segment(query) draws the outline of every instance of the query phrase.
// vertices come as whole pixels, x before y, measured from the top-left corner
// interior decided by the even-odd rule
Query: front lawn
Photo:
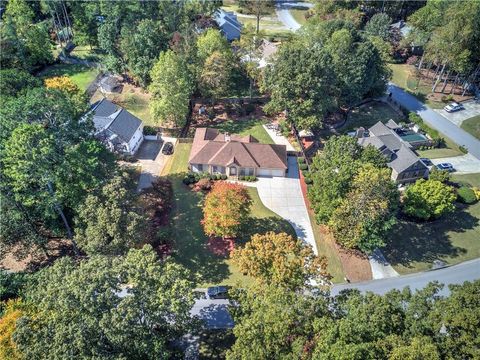
[[[480,189],[480,173],[466,174],[455,174],[455,173],[451,175],[451,179],[457,183],[466,185],[470,187],[479,187]]]
[[[445,145],[441,147],[427,150],[416,150],[418,155],[423,158],[435,159],[439,158],[450,157],[460,156],[465,155],[459,149],[458,145],[448,138],[444,137]]]
[[[260,119],[253,119],[237,120],[228,120],[224,122],[219,123],[215,125],[211,126],[223,132],[227,132],[231,134],[237,134],[245,136],[247,135],[251,135],[257,139],[260,143],[269,144],[274,144],[272,139],[263,127],[264,121]]]
[[[171,221],[171,234],[174,245],[174,256],[177,261],[193,272],[197,286],[208,286],[214,284],[223,284],[232,285],[239,281],[241,283],[249,279],[241,274],[229,260],[214,254],[207,247],[208,237],[204,234],[201,222],[203,217],[202,206],[204,195],[200,192],[194,192],[182,183],[183,175],[187,170],[187,162],[192,143],[181,143],[176,146],[174,155],[168,161],[162,173],[171,179],[173,186],[175,203]],[[246,227],[247,229],[240,238],[238,242],[245,242],[253,233],[263,233],[267,231],[285,231],[292,234],[294,230],[286,221],[266,208],[261,202],[255,188],[248,188],[253,201],[251,212],[251,218]]]
[[[480,115],[476,116],[468,119],[462,122],[461,128],[469,133],[478,139],[480,139]]]
[[[80,65],[70,64],[56,64],[49,67],[42,71],[39,75],[42,79],[54,77],[59,76],[68,76],[81,90],[86,90],[98,74],[98,69],[84,66]]]
[[[380,121],[384,123],[391,119],[398,123],[403,120],[403,117],[394,110],[387,104],[381,102],[373,101],[354,109],[349,113],[347,121],[343,127],[339,128],[339,131],[344,132],[351,131],[361,126],[367,129]]]
[[[450,265],[480,257],[480,203],[468,206],[459,204],[456,212],[432,222],[417,222],[402,220],[398,222],[390,236],[389,243],[383,252],[394,268],[401,274],[411,273],[431,269],[434,260],[441,260]]]
[[[309,10],[297,9],[290,9],[289,11],[292,16],[295,20],[297,22],[301,25],[304,25],[307,21],[306,15],[308,11]]]

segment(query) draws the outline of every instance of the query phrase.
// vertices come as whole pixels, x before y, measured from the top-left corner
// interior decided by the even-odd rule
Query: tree
[[[258,34],[260,30],[260,19],[265,15],[269,13],[269,11],[273,10],[275,3],[273,0],[239,0],[239,6],[244,9],[247,13],[255,15],[256,19],[256,33]]]
[[[413,185],[408,187],[405,193],[403,201],[403,211],[408,215],[424,220],[428,220],[439,217],[453,211],[455,209],[454,202],[456,200],[456,196],[454,190],[451,186],[446,185],[437,180],[428,180],[420,179]]]
[[[370,253],[376,248],[385,246],[385,237],[395,224],[395,213],[398,206],[399,196],[396,185],[390,178],[391,170],[388,168],[376,168],[367,162],[358,172],[353,179],[351,189],[341,202],[339,207],[335,209],[329,222],[336,241],[347,248],[357,248],[366,253]]]
[[[214,29],[210,28],[212,29],[208,29],[198,37],[196,44],[197,48],[197,55],[200,67],[202,67],[208,57],[212,55],[214,52],[218,52],[222,54],[231,54],[231,49],[229,44],[225,37],[221,34],[219,30]]]
[[[401,345],[393,349],[393,350],[389,358],[391,360],[414,360],[418,359],[431,360],[440,360],[441,358],[437,346],[433,343],[431,339],[427,337],[416,337],[411,340],[410,344],[406,345]]]
[[[263,235],[259,234],[253,235],[250,241],[246,243],[243,248],[238,247],[233,250],[231,257],[234,263],[239,268],[241,272],[258,280],[264,284],[273,284],[291,289],[296,289],[304,287],[311,280],[321,281],[329,276],[326,270],[326,258],[316,256],[310,246],[306,246],[300,239],[295,239],[291,236],[285,233],[279,233],[269,232]]]
[[[19,360],[23,359],[20,352],[19,352],[15,343],[13,340],[12,336],[16,328],[16,322],[25,314],[22,310],[22,305],[20,300],[9,300],[6,304],[5,309],[0,320],[0,358],[3,359],[15,360]]]
[[[260,287],[248,287],[244,290],[238,290],[233,293],[233,298],[240,306],[230,308],[235,324],[233,331],[235,336],[235,344],[227,351],[227,360],[240,359],[284,359],[288,358],[295,359],[304,358],[306,354],[305,348],[309,349],[312,335],[312,319],[322,316],[327,312],[327,304],[322,297],[317,299],[303,295],[301,291],[288,290],[275,284],[265,284]]]
[[[388,15],[384,13],[380,13],[373,15],[371,19],[370,19],[365,26],[365,33],[369,36],[379,36],[382,40],[387,41],[389,37],[390,25],[392,23],[392,19]]]
[[[248,217],[251,201],[250,197],[245,187],[237,184],[220,181],[215,183],[210,193],[206,196],[203,211],[204,217],[202,221],[205,233],[210,236],[219,236],[224,238],[237,236],[238,232]]]
[[[343,199],[350,189],[350,185],[358,165],[356,162],[361,156],[362,149],[355,139],[347,136],[332,136],[325,144],[324,151],[315,157],[312,162],[312,168],[311,175],[312,183],[308,191],[308,195],[315,213],[317,221],[324,224],[328,222],[333,212],[340,204]]]
[[[18,322],[14,335],[14,340],[23,356],[30,359],[37,358],[65,359],[70,357],[79,358],[116,359],[157,359],[174,357],[171,344],[189,331],[191,322],[190,311],[193,304],[193,285],[188,279],[189,275],[184,268],[170,261],[160,261],[150,246],[145,246],[141,249],[131,250],[124,258],[95,256],[77,263],[66,257],[59,259],[51,266],[40,271],[35,280],[27,289],[24,301],[31,310]]]
[[[65,76],[56,77],[48,78],[44,80],[46,89],[54,89],[58,90],[62,92],[71,99],[71,101],[75,104],[75,108],[79,108],[80,109],[84,107],[87,102],[88,104],[88,98],[85,92],[80,89],[69,77]]]
[[[163,125],[167,125],[172,124],[176,127],[183,127],[186,122],[187,116],[189,112],[189,103],[193,88],[189,72],[183,59],[172,51],[168,51],[161,53],[150,74],[152,81],[148,89],[152,94],[152,100],[150,106],[154,119],[158,121]]]
[[[81,205],[76,220],[76,233],[75,238],[81,248],[90,255],[96,254],[113,255],[123,254],[131,247],[137,244],[142,240],[143,218],[136,208],[136,198],[133,192],[129,190],[127,174],[123,174],[115,177],[101,189],[100,194],[96,195],[92,194],[87,197],[84,204]]]
[[[429,174],[429,180],[435,180],[439,181],[443,183],[448,183],[450,180],[450,174],[448,171],[444,170],[439,170],[438,168],[434,167],[433,167]]]
[[[0,72],[0,94],[2,94],[2,97],[15,97],[20,93],[32,88],[38,87],[42,86],[40,80],[27,72],[23,70],[13,69],[2,69]]]
[[[224,54],[219,52],[213,52],[206,60],[200,75],[200,83],[199,85],[202,95],[211,97],[215,99],[222,96],[226,96],[231,86],[232,80],[231,78],[232,74],[232,67],[228,57]]]

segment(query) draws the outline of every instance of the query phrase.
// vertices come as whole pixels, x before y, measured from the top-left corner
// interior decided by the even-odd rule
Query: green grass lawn
[[[243,120],[228,120],[217,125],[211,126],[218,129],[222,132],[228,132],[232,134],[247,135],[251,135],[257,139],[261,143],[270,144],[274,144],[273,140],[262,126],[265,122],[259,119],[247,119]]]
[[[87,67],[81,65],[65,64],[55,64],[42,71],[40,75],[42,79],[58,76],[68,76],[81,90],[86,90],[92,81],[94,80],[98,73],[98,69]]]
[[[176,148],[174,155],[170,158],[161,175],[169,176],[173,185],[175,203],[171,226],[175,252],[174,256],[177,261],[192,271],[198,286],[208,286],[214,284],[223,284],[232,285],[238,282],[243,283],[249,279],[241,274],[229,259],[215,255],[207,248],[208,237],[204,234],[201,224],[202,214],[203,193],[194,192],[182,183],[183,175],[187,170],[188,157],[191,147],[191,143],[179,143]],[[284,232],[295,234],[289,223],[265,207],[261,202],[255,188],[247,188],[253,200],[250,219],[246,225],[246,229],[238,241],[240,243],[246,242],[253,233],[264,233],[268,231]]]
[[[309,211],[309,215],[316,243],[319,256],[326,256],[328,263],[328,271],[332,277],[332,282],[337,283],[344,282],[345,273],[344,273],[342,265],[336,249],[334,243],[325,237],[325,236],[321,231],[320,226],[316,222],[313,216]]]
[[[300,24],[303,25],[307,22],[306,16],[305,15],[307,14],[308,10],[294,9],[290,9],[289,11],[294,19]]]
[[[480,139],[480,115],[476,116],[468,119],[462,122],[461,128],[463,129],[478,139]]]
[[[480,173],[468,174],[457,174],[453,173],[455,174],[451,174],[451,177],[452,181],[467,185],[467,186],[474,187],[479,187],[480,189]]]
[[[78,59],[92,61],[97,62],[101,62],[105,56],[105,54],[97,48],[88,46],[75,46],[75,48],[70,52],[70,56]]]
[[[385,123],[392,118],[397,123],[403,119],[401,115],[399,114],[388,105],[381,102],[373,101],[352,110],[349,115],[346,124],[338,131],[345,132],[351,131],[361,126],[368,128],[372,126],[379,121]]]
[[[451,139],[444,137],[445,141],[445,145],[443,147],[426,150],[416,150],[419,156],[431,159],[441,158],[448,157],[460,156],[464,155],[459,149],[458,145],[454,143]]]
[[[432,222],[417,223],[410,221],[399,221],[391,235],[387,247],[383,250],[385,255],[395,269],[401,274],[411,273],[430,269],[433,261],[438,259],[450,264],[454,264],[480,257],[480,202],[469,206],[459,204],[456,212]]]

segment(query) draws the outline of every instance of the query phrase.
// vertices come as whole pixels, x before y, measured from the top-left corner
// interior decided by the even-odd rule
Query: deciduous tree
[[[238,247],[234,249],[231,256],[234,263],[237,265],[241,272],[258,280],[264,284],[274,284],[291,289],[303,288],[309,281],[314,280],[318,283],[329,277],[326,269],[327,263],[325,258],[316,256],[310,246],[306,245],[299,239],[295,239],[291,236],[285,233],[279,233],[269,232],[263,235],[259,234],[253,235],[250,241],[246,243],[244,247]]]
[[[389,31],[392,20],[387,14],[383,13],[374,14],[371,19],[370,19],[365,26],[365,33],[369,36],[377,36],[384,40],[384,41],[388,40],[389,36]]]
[[[92,194],[88,196],[80,207],[76,221],[76,233],[75,238],[81,248],[90,255],[96,254],[115,255],[126,253],[128,249],[140,242],[143,237],[142,232],[144,225],[144,219],[136,207],[136,197],[134,192],[129,189],[128,182],[128,175],[124,174],[115,177],[103,187],[101,191],[98,195]]]
[[[217,236],[225,238],[237,236],[238,232],[244,224],[248,216],[251,203],[251,200],[246,188],[241,185],[221,181],[217,181],[214,185],[206,197],[203,209],[204,217],[202,221],[205,233],[210,236]]]
[[[184,127],[189,110],[189,105],[190,97],[193,91],[193,86],[191,77],[183,58],[170,50],[161,53],[157,62],[154,66],[150,74],[152,81],[148,89],[152,94],[152,100],[150,106],[154,119],[163,125],[178,127]]]
[[[348,248],[357,248],[366,253],[372,252],[375,248],[384,246],[386,235],[396,222],[395,215],[399,200],[399,195],[395,184],[390,177],[391,172],[390,168],[376,168],[367,162],[359,171],[353,179],[350,190],[333,213],[329,223],[337,242]]]
[[[445,214],[451,212],[455,209],[454,204],[456,197],[454,190],[451,186],[446,185],[437,180],[429,180],[419,179],[415,184],[408,187],[403,200],[403,211],[407,214],[423,220],[427,220],[440,217]]]
[[[151,359],[170,358],[174,356],[171,344],[189,331],[191,322],[190,311],[193,304],[192,290],[193,286],[185,269],[170,261],[160,261],[150,246],[146,246],[141,249],[131,251],[124,257],[107,257],[95,256],[77,263],[69,258],[62,258],[38,273],[35,280],[27,289],[24,301],[32,310],[18,322],[14,335],[14,340],[23,356],[28,359],[39,358],[65,359],[69,357],[107,359]]]
[[[22,317],[24,313],[21,308],[22,306],[20,300],[9,300],[6,304],[3,313],[2,317],[0,319],[0,359],[17,360],[22,360],[23,358],[22,354],[18,350],[17,346],[13,339],[13,334],[16,328],[16,324],[18,320]]]
[[[275,3],[273,0],[239,0],[239,6],[244,9],[247,13],[255,15],[256,19],[256,33],[258,34],[260,30],[260,19],[274,9]]]

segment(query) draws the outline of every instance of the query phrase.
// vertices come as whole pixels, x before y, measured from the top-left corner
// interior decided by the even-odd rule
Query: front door
[[[230,176],[236,176],[237,174],[237,168],[235,167],[230,167],[230,168],[229,172]]]

